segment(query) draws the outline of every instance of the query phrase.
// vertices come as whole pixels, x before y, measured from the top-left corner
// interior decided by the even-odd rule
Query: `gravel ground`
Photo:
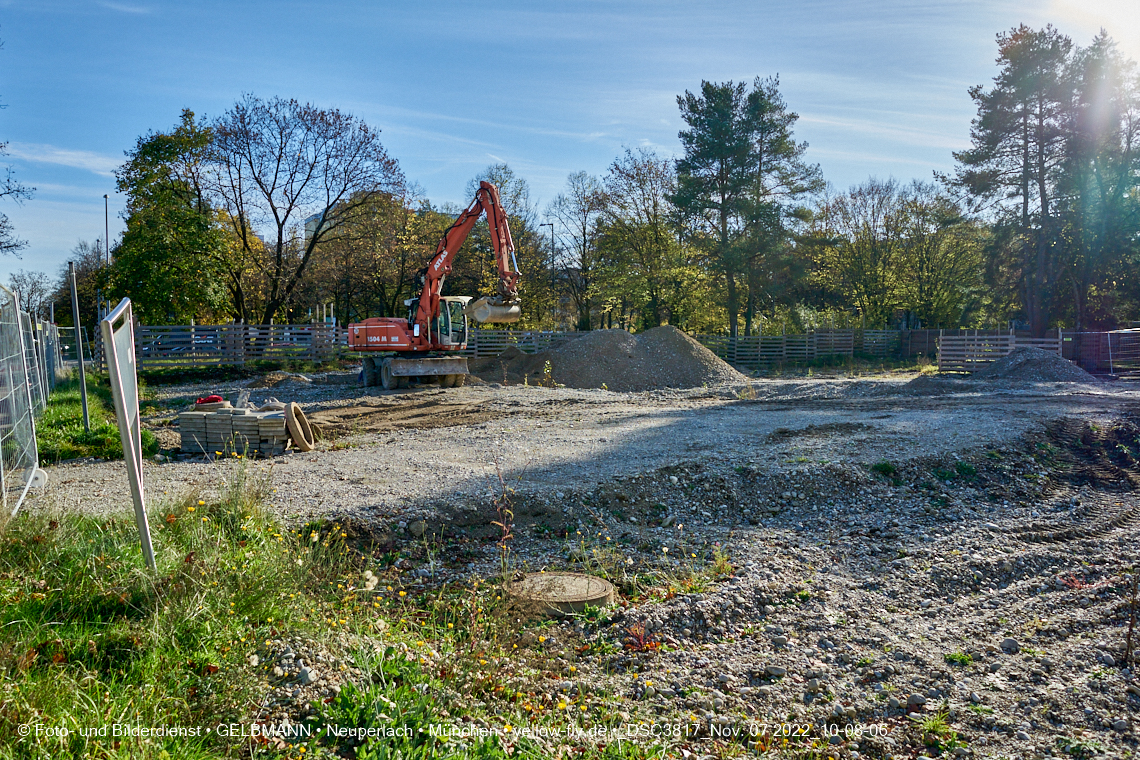
[[[326,441],[316,450],[249,465],[272,474],[275,509],[288,520],[331,515],[399,540],[431,533],[478,536],[487,533],[499,473],[515,491],[516,557],[528,567],[581,566],[584,537],[603,534],[640,566],[670,567],[691,546],[721,545],[736,570],[706,590],[622,609],[610,622],[609,635],[643,625],[660,649],[593,655],[576,651],[596,633],[570,621],[556,628],[548,645],[552,670],[566,669],[560,688],[605,690],[627,697],[630,716],[692,721],[707,735],[753,722],[840,727],[833,749],[842,756],[913,757],[926,753],[913,718],[945,713],[964,745],[945,753],[982,757],[1079,756],[1132,757],[1137,748],[1140,687],[1124,659],[1128,609],[1122,573],[1137,561],[1140,526],[1140,388],[1126,384],[942,384],[928,396],[905,384],[914,376],[856,380],[775,380],[706,388],[635,393],[494,385],[387,392],[336,383],[353,376],[346,372],[313,382],[295,381],[251,393],[301,402],[308,412],[365,404],[466,406],[477,422],[467,424],[462,409],[444,419]],[[76,462],[49,468],[51,487],[29,505],[105,513],[130,511],[124,469],[120,463]],[[216,489],[234,463],[197,460],[147,463],[145,474],[149,494]],[[485,554],[449,566],[434,582],[493,574],[497,559],[489,545]],[[165,399],[192,399],[207,388],[160,388]],[[843,734],[846,725],[870,727],[860,736]],[[247,384],[208,389],[231,396]],[[147,420],[161,432],[172,414]]]

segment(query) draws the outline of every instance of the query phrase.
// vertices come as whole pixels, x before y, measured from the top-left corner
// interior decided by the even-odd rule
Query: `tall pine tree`
[[[1059,231],[1054,208],[1055,193],[1065,157],[1066,120],[1071,112],[1073,92],[1068,63],[1073,43],[1050,26],[1038,32],[1023,25],[998,37],[1000,71],[989,91],[978,85],[969,91],[979,110],[971,129],[972,147],[954,154],[959,164],[953,182],[996,211],[998,225],[1012,228],[995,238],[1007,243],[997,254],[1020,284],[1022,304],[1034,335],[1043,336],[1049,325],[1053,300],[1062,275],[1063,257],[1055,242]]]
[[[702,81],[700,95],[687,91],[677,101],[688,128],[678,133],[686,154],[676,164],[678,189],[671,199],[685,217],[711,242],[713,263],[725,279],[730,335],[738,335],[742,287],[748,288],[747,305],[751,311],[758,282],[754,268],[786,238],[783,225],[795,200],[822,187],[818,168],[802,161],[806,143],[795,143],[791,129],[798,116],[788,110],[778,91],[778,79],[756,79],[750,91],[746,83],[714,83]]]

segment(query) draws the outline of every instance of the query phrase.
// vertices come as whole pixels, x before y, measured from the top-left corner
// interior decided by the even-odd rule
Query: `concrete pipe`
[[[464,311],[479,323],[512,323],[521,320],[521,306],[517,304],[505,305],[493,303],[486,298],[482,298],[468,305]]]

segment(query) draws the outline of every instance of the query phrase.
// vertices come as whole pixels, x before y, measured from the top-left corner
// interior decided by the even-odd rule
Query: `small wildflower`
[[[401,590],[399,593],[400,598],[401,597],[405,597],[406,595],[406,591]]]
[[[543,643],[546,641],[546,637],[544,636],[540,636],[538,639],[539,643]]]
[[[196,508],[193,506],[189,506],[191,507],[187,507],[187,511],[192,513],[192,512],[196,511]]]

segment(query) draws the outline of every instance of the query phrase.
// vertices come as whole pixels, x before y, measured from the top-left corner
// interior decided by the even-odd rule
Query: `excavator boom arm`
[[[431,320],[439,314],[439,301],[444,279],[452,270],[452,261],[481,215],[486,213],[499,277],[496,297],[478,301],[493,307],[511,307],[519,303],[517,286],[520,275],[515,258],[515,248],[508,226],[506,214],[501,204],[497,188],[491,183],[482,181],[474,199],[445,233],[423,275],[423,286],[414,320],[414,325],[420,325],[420,335],[428,336]]]

